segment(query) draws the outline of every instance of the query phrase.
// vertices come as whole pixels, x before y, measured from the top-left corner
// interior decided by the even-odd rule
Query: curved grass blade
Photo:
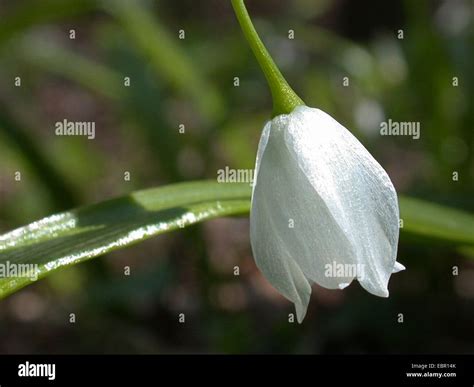
[[[178,184],[135,192],[127,196],[48,217],[0,236],[0,294],[0,299],[29,284],[37,278],[41,278],[60,268],[78,263],[133,244],[159,234],[185,227],[205,220],[228,215],[248,213],[250,204],[248,199],[250,190],[249,185],[229,184],[219,184],[215,182],[195,182]],[[12,269],[22,271],[23,276],[12,276]]]
[[[399,198],[401,214],[404,224],[402,231],[417,235],[418,237],[423,236],[432,239],[436,239],[460,245],[470,245],[474,246],[474,216],[468,213],[455,209],[417,199],[407,197]]]

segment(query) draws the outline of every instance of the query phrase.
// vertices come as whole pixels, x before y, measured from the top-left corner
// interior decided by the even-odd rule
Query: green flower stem
[[[305,104],[293,90],[287,82],[276,65],[260,38],[251,20],[246,8],[243,0],[231,0],[234,10],[242,30],[261,68],[266,78],[271,91],[273,102],[273,116],[290,113],[296,107]]]

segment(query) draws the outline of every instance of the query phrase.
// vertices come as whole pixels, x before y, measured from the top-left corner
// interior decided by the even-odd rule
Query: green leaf
[[[123,197],[48,217],[0,236],[0,268],[5,268],[12,264],[38,265],[38,278],[44,277],[55,270],[93,258],[114,250],[120,249],[159,234],[185,227],[209,219],[231,215],[248,214],[250,207],[251,188],[249,184],[222,184],[211,181],[197,181],[138,191]],[[474,245],[474,217],[464,212],[415,199],[403,197],[400,200],[401,216],[404,222],[402,231],[412,234],[451,243],[471,250]],[[30,278],[8,276],[0,271],[0,299],[31,283]]]
[[[124,197],[51,216],[0,236],[0,265],[4,268],[11,268],[13,264],[25,264],[24,269],[31,267],[25,265],[38,265],[36,273],[41,278],[62,267],[72,265],[117,249],[123,248],[156,235],[174,230],[209,219],[229,215],[249,213],[249,204],[250,186],[237,184],[221,184],[214,182],[194,182],[177,184],[159,188],[154,188],[136,192]],[[31,283],[35,273],[29,273],[28,277],[10,277],[0,271],[0,299]]]
[[[409,233],[453,243],[461,245],[474,245],[474,216],[465,212],[447,207],[413,198],[401,197],[399,200],[401,215],[404,224],[402,230]]]

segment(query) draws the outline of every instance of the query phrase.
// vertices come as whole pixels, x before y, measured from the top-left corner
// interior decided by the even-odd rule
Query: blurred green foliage
[[[3,232],[54,212],[146,187],[199,178],[215,179],[219,168],[252,168],[261,128],[272,112],[269,92],[231,11],[230,2],[215,0],[209,2],[181,1],[20,0],[0,3],[0,228]],[[409,269],[392,280],[388,301],[369,296],[354,285],[344,292],[315,289],[307,320],[300,326],[286,322],[292,306],[270,289],[255,268],[250,254],[246,219],[221,219],[165,237],[160,237],[98,261],[68,269],[0,303],[0,352],[169,352],[194,351],[229,352],[472,352],[474,348],[473,322],[474,272],[472,251],[401,234],[399,259]],[[353,131],[387,170],[399,192],[473,212],[474,140],[473,10],[470,1],[422,1],[358,2],[359,13],[355,14],[351,2],[297,0],[260,2],[246,1],[264,41],[288,80],[307,104],[324,109]],[[54,136],[54,122],[65,119],[97,122],[96,141]],[[421,138],[379,136],[379,123],[389,119],[421,122]],[[77,324],[69,324],[69,313],[77,313]],[[186,313],[186,324],[178,324],[178,313]],[[123,277],[124,266],[130,266],[133,276]],[[124,87],[124,77],[130,77],[130,87]],[[234,266],[240,266],[240,276],[234,276]],[[75,29],[76,39],[69,39],[70,30]],[[21,87],[15,86],[15,77],[21,77]],[[179,40],[179,31],[184,29],[186,38]],[[234,87],[234,78],[239,76],[240,86]],[[296,39],[287,39],[290,28]],[[405,323],[396,322],[401,312]],[[405,38],[397,39],[400,28]],[[342,85],[346,76],[350,87]],[[123,179],[128,170],[131,180]],[[178,132],[182,123],[186,133]],[[19,170],[21,181],[14,180]]]

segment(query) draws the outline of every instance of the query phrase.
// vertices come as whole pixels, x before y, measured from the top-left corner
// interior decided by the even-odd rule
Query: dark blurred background
[[[215,179],[219,168],[253,168],[260,131],[271,112],[271,100],[264,79],[240,31],[228,1],[1,0],[0,7],[0,233],[51,213],[123,194],[141,188],[200,178]],[[331,291],[315,286],[307,317],[302,325],[287,322],[294,307],[269,286],[256,268],[250,250],[247,218],[223,218],[159,237],[57,273],[0,302],[0,353],[168,353],[191,352],[234,353],[341,353],[474,352],[474,251],[401,234],[399,259],[408,269],[391,278],[389,300],[368,295],[356,282],[344,291]],[[246,1],[261,36],[292,86],[308,105],[324,109],[351,130],[386,169],[400,193],[470,211],[474,210],[473,126],[474,57],[473,2],[469,0],[424,1],[332,0]],[[54,136],[54,122],[63,120],[96,121],[96,139]],[[421,122],[421,138],[380,136],[379,124],[388,119]],[[187,316],[184,324],[178,322],[180,312]],[[125,267],[130,266],[131,276],[123,276]],[[130,77],[130,87],[124,87],[124,77]],[[234,267],[240,267],[240,276],[234,276]],[[15,172],[21,172],[21,181],[15,180]],[[453,275],[453,266],[459,267],[459,275]],[[288,39],[289,30],[294,31],[294,39]],[[77,322],[69,323],[73,312]],[[130,171],[130,182],[123,178]]]

